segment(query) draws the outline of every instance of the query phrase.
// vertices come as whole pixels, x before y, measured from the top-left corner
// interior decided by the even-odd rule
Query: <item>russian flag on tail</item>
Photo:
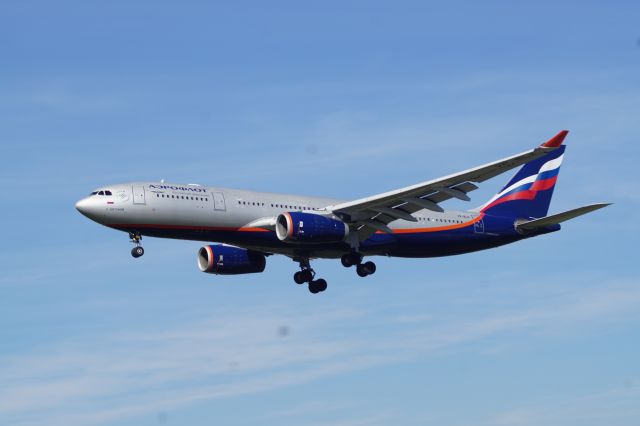
[[[557,148],[546,155],[524,165],[501,191],[481,207],[480,211],[486,214],[497,216],[519,218],[537,218],[546,216],[564,156],[565,146],[561,144],[569,131],[564,130],[540,146],[550,148]]]

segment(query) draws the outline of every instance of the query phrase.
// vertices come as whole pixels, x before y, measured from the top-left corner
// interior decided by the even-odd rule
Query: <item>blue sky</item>
[[[0,10],[0,202],[5,226],[0,245],[0,423],[16,425],[213,425],[582,425],[637,425],[640,418],[640,281],[637,270],[639,192],[640,36],[638,2],[378,2],[133,2],[5,1]],[[73,203],[97,186],[117,182],[160,179],[260,190],[356,198],[415,183],[528,149],[567,127],[568,149],[552,205],[553,212],[603,200],[616,205],[565,225],[562,232],[490,251],[457,257],[425,260],[377,259],[378,273],[363,280],[334,261],[317,261],[314,268],[329,281],[329,291],[314,297],[291,281],[296,265],[288,259],[271,257],[264,274],[222,278],[199,273],[194,260],[199,243],[145,239],[146,256],[133,261],[126,235],[93,224],[74,210]],[[500,176],[473,193],[473,203],[447,202],[448,208],[475,208],[495,193],[510,176]]]

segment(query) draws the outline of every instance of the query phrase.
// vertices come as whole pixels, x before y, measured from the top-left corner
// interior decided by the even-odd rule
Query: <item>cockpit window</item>
[[[91,196],[95,195],[104,196],[112,196],[112,191],[108,190],[101,190],[99,191],[95,191],[91,192]]]

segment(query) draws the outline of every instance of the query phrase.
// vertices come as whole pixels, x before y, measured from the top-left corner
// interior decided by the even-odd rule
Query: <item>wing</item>
[[[420,210],[426,209],[440,212],[444,211],[438,204],[446,200],[453,198],[469,201],[468,193],[478,188],[475,184],[489,179],[540,157],[558,148],[566,136],[567,131],[562,131],[547,142],[531,150],[490,163],[464,171],[399,189],[344,203],[328,206],[327,209],[360,232],[360,240],[365,239],[376,231],[391,232],[387,225],[394,220],[401,219],[412,221],[418,221],[412,214]]]

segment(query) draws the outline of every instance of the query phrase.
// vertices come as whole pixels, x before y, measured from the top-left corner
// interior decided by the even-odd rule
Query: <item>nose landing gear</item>
[[[325,291],[327,288],[327,284],[326,280],[322,279],[314,280],[315,276],[315,271],[311,268],[310,263],[308,258],[298,260],[300,265],[301,271],[296,272],[293,277],[295,282],[300,285],[308,282],[308,288],[311,293],[314,294]]]
[[[136,245],[131,249],[131,254],[134,258],[138,258],[144,255],[144,249],[140,244],[142,237],[139,233],[129,233],[129,237],[132,243]]]

